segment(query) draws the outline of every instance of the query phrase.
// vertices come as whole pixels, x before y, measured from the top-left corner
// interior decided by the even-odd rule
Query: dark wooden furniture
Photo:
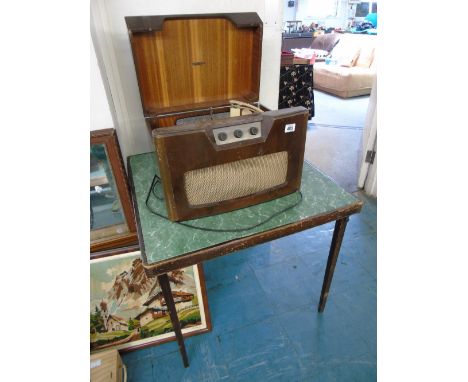
[[[129,33],[144,115],[151,129],[166,126],[173,126],[178,118],[209,114],[210,110],[221,111],[233,99],[249,103],[258,102],[259,95],[263,24],[257,13],[231,13],[227,14],[132,16],[125,18]]]
[[[118,193],[115,196],[119,210],[121,209],[123,217],[123,222],[116,225],[107,226],[97,229],[91,229],[90,252],[104,251],[138,244],[138,240],[136,232],[135,219],[130,196],[126,174],[115,129],[104,129],[90,132],[90,136],[91,152],[93,152],[93,146],[100,146],[101,148],[105,170],[100,171],[98,175],[90,177],[90,188],[93,190],[106,185],[110,185],[111,193]],[[91,217],[93,217],[93,206],[91,202]]]
[[[308,112],[301,107],[288,110],[277,110],[251,115],[157,129],[153,131],[154,139],[169,218],[175,221],[186,220],[229,211],[273,199],[297,191],[300,185],[307,127]],[[225,144],[216,137],[222,133],[226,141],[231,137],[232,143]],[[237,131],[241,133],[243,141],[231,135]],[[285,126],[291,126],[291,133],[285,131]]]
[[[128,157],[128,168],[134,206],[136,212],[138,232],[143,261],[147,274],[158,277],[164,292],[166,300],[171,304],[172,296],[165,274],[172,270],[195,264],[239,250],[324,224],[332,221],[336,222],[321,293],[319,311],[324,310],[341,244],[349,216],[360,211],[363,203],[340,187],[332,180],[305,161],[303,168],[301,194],[295,193],[267,202],[227,213],[198,219],[190,221],[197,229],[154,215],[151,210],[164,211],[165,203],[157,197],[149,192],[154,174],[160,172],[156,164],[154,152]],[[188,359],[181,331],[177,329],[177,317],[173,316],[173,322],[184,366],[188,367]],[[250,229],[237,232],[231,231],[221,232],[210,229],[233,229],[250,227]],[[260,225],[266,215],[272,218]]]
[[[296,191],[300,183],[307,124],[306,114],[302,108],[286,111],[270,111],[234,118],[223,117],[210,120],[216,114],[222,115],[233,100],[251,104],[258,101],[259,94],[263,22],[256,13],[234,13],[228,14],[145,16],[126,17],[144,115],[154,138],[169,219],[179,221],[225,212],[275,198]],[[191,123],[186,120],[194,117],[198,118]]]

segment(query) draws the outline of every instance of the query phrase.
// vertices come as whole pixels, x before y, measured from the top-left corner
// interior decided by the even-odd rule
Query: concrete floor
[[[369,96],[363,96],[346,99],[342,99],[314,89],[315,107],[315,117],[309,122],[305,154],[306,159],[332,178],[341,186],[349,192],[356,192],[362,153],[362,134],[369,100]]]
[[[213,330],[209,333],[188,338],[186,342],[190,364],[190,368],[184,368],[175,342],[124,354],[122,359],[128,368],[128,382],[167,381],[353,381],[365,382],[376,380],[376,217],[377,201],[357,191],[355,195],[366,202],[361,213],[351,217],[347,228],[325,311],[321,315],[316,312],[334,224],[329,224],[244,250],[204,263],[208,297],[213,326]],[[316,115],[309,127],[306,157],[348,189],[353,189],[355,182],[350,174],[355,173],[356,158],[363,126],[368,97],[344,100],[316,92]],[[338,115],[342,110],[347,116]]]

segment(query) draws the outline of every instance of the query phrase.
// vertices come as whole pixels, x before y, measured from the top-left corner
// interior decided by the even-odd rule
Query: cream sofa
[[[364,34],[342,34],[339,41],[330,53],[331,57],[332,63],[320,62],[315,63],[314,68],[314,89],[321,90],[338,96],[344,98],[370,94],[373,80],[376,72],[376,60],[375,55],[377,36]]]

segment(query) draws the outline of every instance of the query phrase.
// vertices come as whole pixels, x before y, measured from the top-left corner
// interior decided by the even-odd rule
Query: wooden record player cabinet
[[[221,213],[280,197],[299,190],[307,125],[307,112],[300,107],[286,112],[278,111],[257,112],[251,115],[229,118],[230,100],[237,100],[248,104],[258,103],[259,97],[263,23],[256,13],[154,16],[135,16],[126,18],[145,119],[152,134],[157,153],[169,219],[176,221],[185,220]],[[236,132],[241,134],[224,146],[216,138],[220,130],[230,138]],[[190,197],[190,190],[195,194],[217,194],[211,198]],[[273,181],[274,176],[286,169],[286,174]],[[286,125],[290,125],[292,134],[287,134]],[[186,177],[192,176],[197,179],[191,183]],[[248,134],[251,127],[259,132]],[[248,170],[255,168],[249,176]]]
[[[197,116],[215,114],[229,111],[229,100],[234,99],[249,103],[259,102],[259,94],[263,24],[257,13],[230,13],[222,14],[151,16],[130,16],[125,18],[129,34],[144,114],[148,126],[151,130],[159,127],[174,126],[179,119]]]

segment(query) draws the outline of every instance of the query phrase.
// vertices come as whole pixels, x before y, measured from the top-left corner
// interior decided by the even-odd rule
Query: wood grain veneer
[[[248,102],[258,101],[259,95],[262,32],[262,22],[256,13],[239,14],[193,15],[158,16],[144,16],[126,17],[143,108],[145,116],[186,110],[215,105],[228,104],[229,99],[237,99]]]
[[[171,220],[180,221],[230,211],[283,196],[296,191],[300,187],[307,127],[307,110],[302,107],[267,112],[254,115],[202,122],[158,129],[153,131],[154,143],[156,148],[164,191],[168,215]],[[190,171],[229,163],[244,159],[263,156],[286,151],[288,159],[286,182],[274,188],[271,188],[245,196],[206,205],[191,206],[187,198],[184,183],[184,174]],[[261,122],[261,137],[245,141],[241,141],[221,146],[216,145],[213,130],[225,126],[257,122]],[[285,133],[285,124],[295,124],[295,131],[291,133]],[[233,179],[228,181],[236,182],[241,180]]]

